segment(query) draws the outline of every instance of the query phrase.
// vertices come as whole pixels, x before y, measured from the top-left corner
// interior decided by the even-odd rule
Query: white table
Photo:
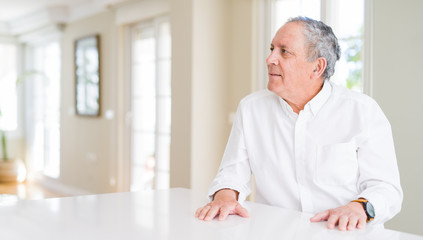
[[[187,189],[171,189],[132,193],[118,193],[38,200],[26,200],[0,204],[0,239],[10,240],[19,239],[61,240],[66,239],[119,239],[123,240],[136,239],[145,240],[176,239],[186,240],[197,239],[201,240],[216,239],[252,239],[256,240],[263,239],[267,240],[274,239],[326,239],[346,239],[423,240],[423,237],[385,229],[368,227],[364,230],[358,230],[350,232],[342,232],[338,230],[328,230],[325,223],[310,223],[309,219],[312,215],[249,202],[245,203],[250,213],[250,218],[243,218],[236,216],[229,216],[227,220],[222,222],[215,220],[208,222],[197,220],[194,216],[194,210],[206,202],[205,196],[199,197]]]

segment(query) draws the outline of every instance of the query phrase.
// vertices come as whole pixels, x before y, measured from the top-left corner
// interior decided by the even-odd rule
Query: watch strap
[[[375,217],[370,216],[369,212],[368,214],[367,206],[368,200],[364,198],[359,198],[350,202],[357,202],[361,203],[366,214],[367,218],[367,220],[365,221],[369,222],[375,219],[373,218]]]

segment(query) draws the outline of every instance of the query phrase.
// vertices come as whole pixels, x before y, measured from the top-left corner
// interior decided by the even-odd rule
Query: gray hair
[[[325,70],[322,76],[324,79],[328,79],[334,74],[336,61],[340,59],[340,55],[341,53],[337,38],[333,32],[331,27],[320,21],[314,20],[306,17],[298,16],[300,17],[291,18],[286,22],[289,23],[294,22],[303,24],[304,28],[305,41],[307,52],[308,61],[310,62],[322,57],[326,59],[327,65]]]

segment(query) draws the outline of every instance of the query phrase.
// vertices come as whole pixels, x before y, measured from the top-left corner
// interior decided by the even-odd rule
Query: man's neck
[[[293,110],[295,113],[299,114],[300,111],[304,109],[305,105],[318,94],[321,90],[324,84],[324,81],[322,81],[320,85],[316,86],[316,88],[308,93],[302,94],[300,94],[297,98],[289,99],[284,99],[289,105]]]

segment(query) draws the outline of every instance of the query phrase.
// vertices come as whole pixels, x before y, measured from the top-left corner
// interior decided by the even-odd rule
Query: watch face
[[[375,213],[373,205],[371,203],[367,202],[366,205],[366,210],[368,214],[371,218],[374,218],[375,217]]]

